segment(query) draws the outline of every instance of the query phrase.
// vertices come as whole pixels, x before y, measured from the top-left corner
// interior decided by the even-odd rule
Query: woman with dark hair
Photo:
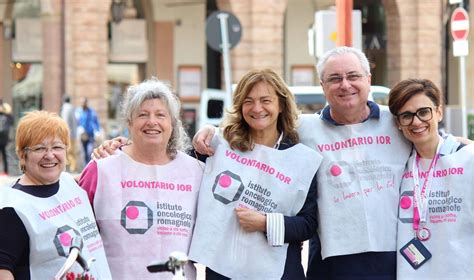
[[[473,190],[469,183],[474,181],[474,144],[464,145],[451,135],[439,136],[438,125],[443,117],[443,105],[441,93],[434,83],[426,79],[407,79],[396,84],[389,94],[389,107],[401,132],[413,145],[413,150],[402,179],[399,212],[397,246],[398,250],[397,263],[397,279],[471,279],[474,274],[474,260],[471,246],[474,242],[472,231],[474,224]]]

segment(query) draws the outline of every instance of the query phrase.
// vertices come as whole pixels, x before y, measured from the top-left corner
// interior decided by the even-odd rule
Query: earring
[[[399,125],[398,130],[401,130],[401,127]]]

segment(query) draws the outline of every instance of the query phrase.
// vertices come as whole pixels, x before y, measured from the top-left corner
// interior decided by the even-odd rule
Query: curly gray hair
[[[170,158],[174,159],[178,150],[185,152],[191,149],[190,141],[180,119],[180,111],[181,107],[180,102],[177,96],[173,94],[169,86],[153,77],[153,78],[144,81],[139,84],[130,86],[128,89],[122,105],[122,111],[126,124],[131,125],[134,114],[139,110],[141,105],[147,100],[154,99],[160,99],[165,105],[170,113],[172,126],[172,133],[167,146],[167,153]]]

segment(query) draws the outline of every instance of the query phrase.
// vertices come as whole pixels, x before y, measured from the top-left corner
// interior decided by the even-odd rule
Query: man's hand
[[[131,144],[131,142],[127,139],[129,138],[121,137],[117,137],[111,140],[105,140],[103,143],[93,150],[93,155],[91,156],[95,159],[98,159],[105,158],[115,153],[116,150],[122,146]]]
[[[210,144],[215,132],[215,127],[211,125],[207,125],[198,130],[198,131],[193,138],[193,139],[192,143],[195,150],[199,153],[203,155],[206,155],[211,156],[214,154],[214,150],[210,147]]]
[[[245,208],[236,208],[235,211],[236,215],[241,227],[246,231],[249,232],[253,232],[257,231],[264,232],[266,231],[266,216],[256,211]]]

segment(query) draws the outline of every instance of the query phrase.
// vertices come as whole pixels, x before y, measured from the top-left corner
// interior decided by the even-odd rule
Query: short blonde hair
[[[53,137],[53,138],[57,137],[68,147],[70,146],[69,131],[67,123],[55,113],[44,111],[32,111],[26,113],[19,121],[16,132],[16,152],[19,158],[23,157],[26,147],[34,146],[40,143],[45,139]]]

